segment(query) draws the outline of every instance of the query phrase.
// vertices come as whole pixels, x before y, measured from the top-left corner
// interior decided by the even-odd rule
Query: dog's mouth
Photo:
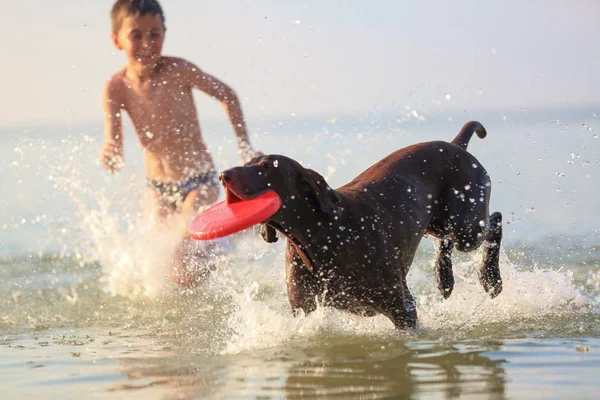
[[[227,204],[230,204],[243,201],[245,199],[243,199],[238,195],[230,188],[226,186],[225,187],[225,200]]]
[[[266,190],[249,193],[245,193],[239,190],[237,190],[227,185],[224,185],[225,193],[225,201],[227,204],[231,204],[244,201],[251,200],[265,192]]]

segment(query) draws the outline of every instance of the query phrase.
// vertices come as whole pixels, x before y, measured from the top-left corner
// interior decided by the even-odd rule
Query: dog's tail
[[[457,136],[453,140],[451,143],[461,147],[466,150],[473,133],[477,133],[478,136],[482,139],[486,137],[487,133],[485,129],[482,124],[477,121],[468,121],[463,127]]]

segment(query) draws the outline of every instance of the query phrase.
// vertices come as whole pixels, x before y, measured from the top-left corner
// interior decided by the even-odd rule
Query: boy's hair
[[[114,4],[111,11],[112,31],[114,33],[118,33],[122,23],[123,19],[127,16],[136,14],[142,16],[146,14],[159,15],[162,21],[163,26],[165,26],[165,17],[161,7],[157,0],[117,0]]]

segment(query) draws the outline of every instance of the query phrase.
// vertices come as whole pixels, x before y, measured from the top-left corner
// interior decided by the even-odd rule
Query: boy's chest
[[[184,86],[175,81],[170,82],[166,79],[159,78],[152,81],[144,82],[137,85],[129,85],[125,95],[125,107],[129,113],[138,115],[149,113],[156,116],[164,114],[176,114],[189,112],[189,108],[194,106],[192,94],[190,88]]]

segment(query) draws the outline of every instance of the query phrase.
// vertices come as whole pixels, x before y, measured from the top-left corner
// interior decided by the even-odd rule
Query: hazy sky
[[[370,1],[164,0],[162,4],[167,18],[167,34],[164,53],[186,58],[229,84],[238,92],[248,119],[295,114],[299,116],[368,111],[378,107],[384,110],[401,109],[409,105],[423,113],[457,109],[491,108],[508,110],[600,104],[600,1],[424,1],[374,0]],[[97,0],[26,1],[6,3],[0,16],[0,44],[2,51],[0,90],[0,126],[24,126],[47,122],[62,124],[101,121],[100,91],[104,81],[125,62],[124,56],[112,48],[109,38],[111,1]],[[222,116],[222,110],[207,96],[197,95],[200,117]]]

